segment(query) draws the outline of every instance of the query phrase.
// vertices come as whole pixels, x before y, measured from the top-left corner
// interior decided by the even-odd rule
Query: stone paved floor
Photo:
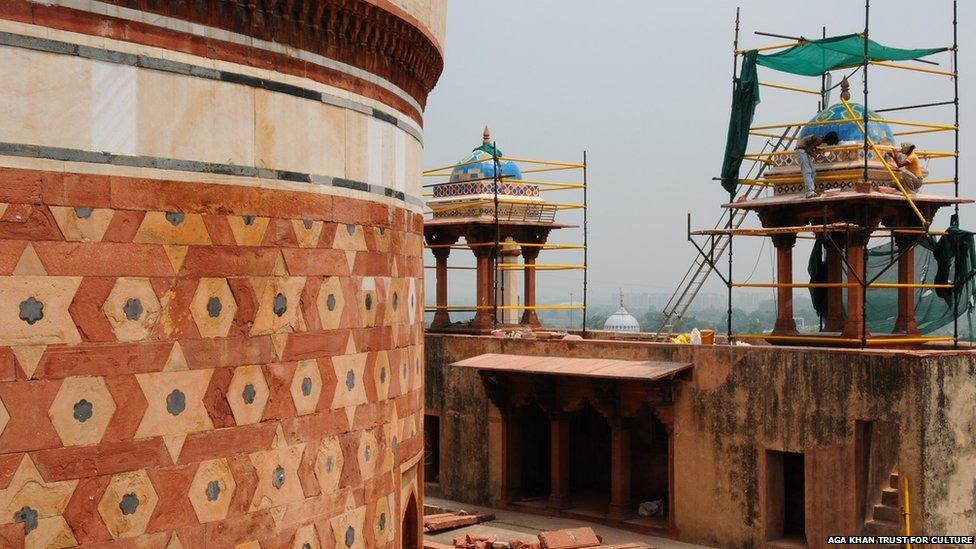
[[[589,526],[607,543],[622,543],[632,541],[641,541],[660,549],[676,549],[702,547],[665,538],[643,535],[600,524],[560,517],[552,517],[514,511],[478,507],[440,498],[425,496],[425,504],[450,509],[462,509],[473,512],[490,512],[495,514],[496,520],[428,535],[424,538],[440,543],[451,544],[453,538],[466,534],[479,535],[495,535],[499,541],[506,541],[511,538],[532,539],[541,531]]]

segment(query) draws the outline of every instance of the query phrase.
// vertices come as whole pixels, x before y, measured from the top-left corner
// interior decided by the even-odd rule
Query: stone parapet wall
[[[426,408],[439,415],[441,452],[440,477],[444,497],[485,505],[500,497],[499,432],[492,419],[498,416],[488,399],[476,370],[449,366],[454,362],[485,353],[505,353],[541,356],[690,362],[695,368],[674,385],[674,475],[675,535],[684,540],[716,546],[763,546],[767,540],[766,451],[803,452],[806,472],[806,529],[809,546],[822,547],[827,535],[860,534],[858,491],[863,488],[866,521],[894,469],[909,480],[913,533],[933,535],[974,531],[976,524],[971,514],[976,474],[976,428],[972,420],[976,412],[973,352],[821,349],[756,346],[697,346],[609,340],[558,341],[506,339],[476,336],[426,334]],[[864,471],[859,474],[855,431],[860,421],[871,423],[870,458]]]

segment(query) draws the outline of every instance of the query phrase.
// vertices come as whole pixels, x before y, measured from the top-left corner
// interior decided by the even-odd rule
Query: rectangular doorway
[[[425,483],[431,483],[435,484],[439,483],[440,464],[439,425],[439,416],[431,414],[424,414],[424,477]]]
[[[770,451],[766,451],[766,537],[767,541],[786,540],[805,543],[805,472],[804,453]]]

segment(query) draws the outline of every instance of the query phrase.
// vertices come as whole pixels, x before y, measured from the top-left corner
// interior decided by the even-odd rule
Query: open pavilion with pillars
[[[563,514],[658,531],[673,529],[674,422],[672,380],[693,367],[690,363],[586,358],[562,358],[488,353],[453,363],[454,367],[478,369],[489,399],[500,414],[500,430],[490,444],[500,449],[501,499],[496,505],[538,512]],[[636,503],[660,498],[663,505],[660,517],[638,517]]]
[[[810,199],[795,195],[782,195],[724,205],[756,212],[762,225],[762,230],[740,229],[738,233],[770,237],[776,252],[776,276],[777,312],[775,325],[768,337],[771,343],[821,342],[827,344],[867,342],[888,343],[917,342],[919,333],[915,317],[915,290],[935,284],[920,284],[915,279],[914,248],[926,234],[926,228],[940,208],[970,200],[934,195],[914,195],[911,202],[899,194],[867,191],[826,194]],[[827,252],[827,280],[821,284],[827,291],[828,312],[821,333],[799,335],[793,315],[793,293],[795,288],[811,287],[819,283],[795,283],[793,273],[793,248],[800,233],[813,233]],[[870,334],[865,326],[864,293],[867,288],[892,288],[898,293],[898,313],[893,334]],[[865,271],[865,253],[872,235],[879,230],[887,230],[897,247],[897,283],[872,282]],[[701,234],[722,231],[700,231]],[[926,221],[924,227],[918,214]]]
[[[446,329],[485,332],[495,328],[494,309],[499,296],[495,291],[496,255],[521,255],[523,262],[523,289],[522,302],[524,309],[518,324],[528,328],[541,328],[536,311],[536,270],[534,266],[551,230],[566,227],[552,222],[534,221],[499,221],[497,231],[493,219],[471,219],[436,219],[425,222],[425,237],[435,259],[435,276],[436,280],[435,313],[429,330],[437,331]],[[448,257],[462,237],[476,257],[476,314],[469,328],[461,328],[451,325],[448,302]],[[506,237],[522,245],[504,245]],[[503,243],[496,246],[497,233],[501,235]]]

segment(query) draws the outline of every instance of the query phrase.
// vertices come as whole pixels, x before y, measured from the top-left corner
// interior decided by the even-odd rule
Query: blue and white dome
[[[449,181],[453,183],[476,180],[492,180],[495,176],[494,159],[493,150],[499,158],[504,154],[499,150],[495,150],[491,143],[485,143],[458,161],[459,165],[452,170]],[[499,160],[498,175],[506,179],[522,180],[522,175],[518,166],[515,162],[508,160]]]
[[[810,122],[836,121],[837,122],[804,127],[799,134],[800,138],[810,135],[824,135],[831,131],[836,132],[841,143],[848,142],[863,142],[863,137],[858,125],[852,121],[848,112],[843,104],[839,103],[830,106],[816,115]],[[875,144],[895,145],[895,140],[891,127],[886,122],[868,121],[868,135]],[[859,122],[863,121],[864,107],[857,103],[848,103]],[[868,119],[881,119],[879,115],[868,109]]]

